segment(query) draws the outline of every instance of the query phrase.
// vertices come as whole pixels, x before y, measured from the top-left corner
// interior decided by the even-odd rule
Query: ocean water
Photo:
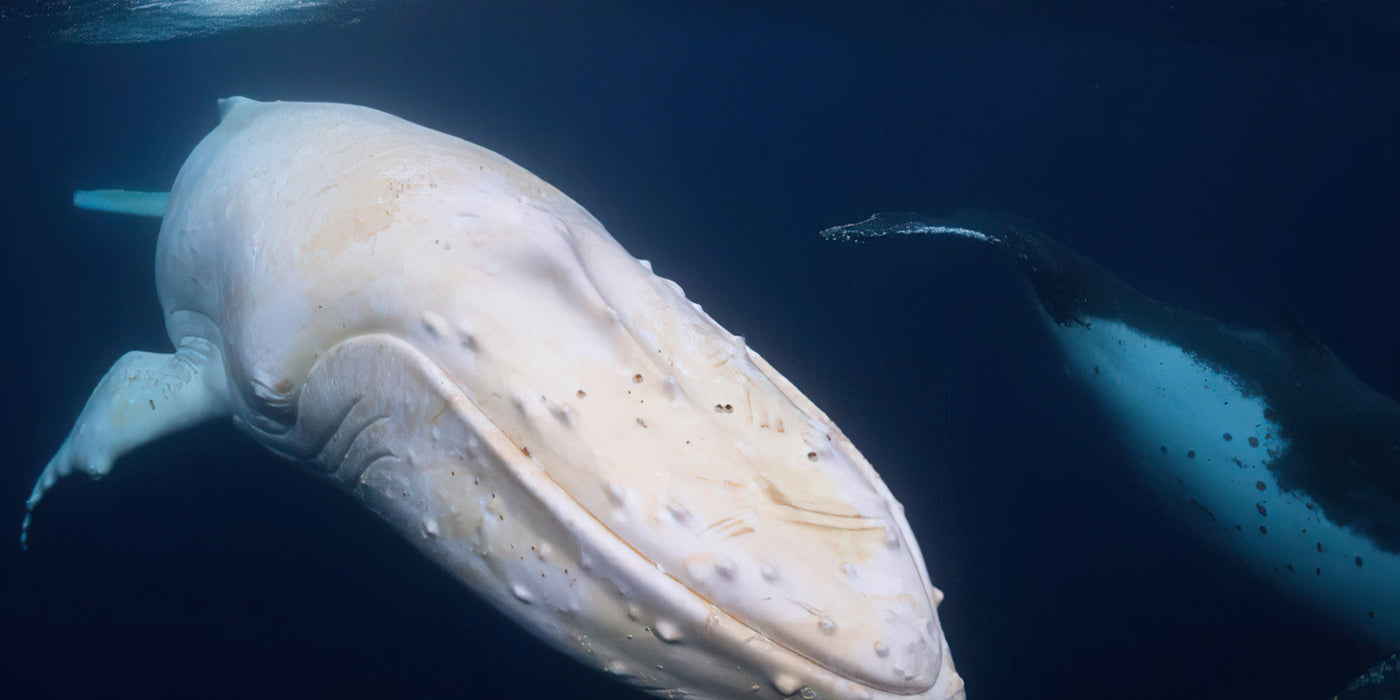
[[[939,613],[971,698],[1325,698],[1393,650],[1354,638],[1191,534],[1141,483],[1100,410],[1069,377],[1011,269],[975,245],[843,245],[820,240],[820,229],[887,210],[945,213],[967,205],[1016,212],[1159,300],[1258,327],[1298,317],[1365,381],[1400,397],[1397,253],[1400,249],[1400,12],[1385,2],[1140,3],[1126,10],[1081,3],[780,4],[384,2],[226,3],[190,20],[189,3],[51,3],[0,9],[0,132],[6,454],[0,473],[0,518],[14,534],[0,549],[0,669],[11,697],[121,696],[248,697],[642,697],[548,648],[470,594],[350,499],[262,449],[224,423],[204,426],[134,451],[102,482],[73,479],[52,490],[36,514],[31,551],[20,553],[17,534],[29,488],[104,370],[126,350],[169,351],[152,276],[153,222],[73,210],[75,188],[167,189],[188,151],[216,122],[216,98],[323,100],[369,105],[497,150],[551,182],[592,211],[621,243],[755,348],[844,428],[904,504],[935,582],[948,595]]]

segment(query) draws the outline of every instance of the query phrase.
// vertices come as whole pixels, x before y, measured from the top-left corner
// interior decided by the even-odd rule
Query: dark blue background
[[[0,480],[0,531],[17,535],[26,494],[99,376],[126,349],[169,351],[153,287],[154,223],[76,211],[67,202],[75,187],[167,188],[185,155],[215,123],[218,96],[337,101],[370,105],[498,150],[568,192],[730,330],[740,334],[849,432],[903,502],[945,601],[942,621],[972,698],[1322,698],[1390,651],[1356,641],[1183,531],[1137,481],[1095,406],[1069,380],[1011,272],[990,254],[965,245],[843,246],[818,240],[817,230],[880,210],[946,211],[969,205],[1016,211],[1153,296],[1226,319],[1268,322],[1295,313],[1368,383],[1400,396],[1400,329],[1395,324],[1400,176],[1400,22],[1388,3],[1140,3],[1130,10],[1061,3],[1051,11],[991,2],[862,8],[818,2],[759,8],[731,4],[440,2],[383,3],[352,24],[254,31],[152,45],[80,47],[44,41],[42,21],[0,23],[0,186],[5,452]],[[358,505],[219,423],[134,451],[100,484],[76,478],[53,490],[37,514],[32,552],[20,555],[16,537],[0,538],[0,674],[7,695],[65,695],[619,697],[630,691],[542,646],[440,572]]]

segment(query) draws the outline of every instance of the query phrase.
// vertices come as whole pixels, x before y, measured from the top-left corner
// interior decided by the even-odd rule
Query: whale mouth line
[[[665,569],[662,565],[647,555],[621,536],[583,505],[548,473],[543,471],[542,476],[581,513],[586,514],[590,521],[645,563],[647,569],[655,571],[696,599],[710,606],[711,615],[722,615],[741,627],[750,638],[756,637],[816,668],[826,671],[844,680],[869,688],[896,695],[911,696],[926,692],[936,684],[940,674],[936,674],[927,684],[899,686],[871,678],[862,677],[824,662],[758,629],[754,624],[716,602],[711,598]],[[710,623],[707,619],[705,631],[710,632]]]

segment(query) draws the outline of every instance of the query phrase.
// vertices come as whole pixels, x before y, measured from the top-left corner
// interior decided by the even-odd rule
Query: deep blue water
[[[217,97],[343,101],[372,106],[496,149],[586,205],[634,255],[648,259],[732,332],[738,333],[843,426],[905,505],[935,581],[948,595],[940,615],[971,698],[1323,698],[1391,651],[1352,638],[1182,530],[1139,483],[1101,414],[1069,378],[1010,269],[973,246],[844,246],[819,240],[818,230],[884,209],[945,213],[967,205],[1015,211],[1153,296],[1221,318],[1265,324],[1296,315],[1373,387],[1400,397],[1396,236],[1400,226],[1400,18],[1383,3],[1147,3],[1127,11],[1063,4],[1051,12],[992,2],[866,9],[836,3],[781,5],[381,2],[346,23],[242,31],[155,44],[83,46],[45,40],[39,19],[0,23],[0,130],[6,457],[0,470],[0,522],[14,525],[0,560],[0,676],[12,697],[145,695],[399,697],[624,697],[633,692],[545,647],[473,597],[355,503],[218,423],[134,451],[101,483],[76,478],[52,491],[37,514],[32,550],[21,555],[16,538],[27,491],[103,371],[125,350],[169,351],[152,279],[153,223],[76,211],[68,203],[76,187],[167,188],[189,149],[215,124]]]

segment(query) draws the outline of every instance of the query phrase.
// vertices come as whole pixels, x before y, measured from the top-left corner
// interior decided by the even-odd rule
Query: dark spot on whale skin
[[[1238,458],[1232,458],[1232,460],[1236,465],[1240,467],[1244,467],[1245,466],[1243,462]]]
[[[1099,375],[1100,374],[1100,370],[1099,366],[1096,365],[1093,370],[1095,375]]]
[[[1188,450],[1187,454],[1188,458],[1193,459],[1195,458],[1195,451],[1193,450]]]
[[[1257,490],[1262,491],[1266,491],[1267,487],[1264,481],[1257,481],[1256,486]]]
[[[1164,454],[1168,453],[1168,449],[1165,445],[1161,445],[1160,447],[1160,451],[1163,455]]]
[[[1267,509],[1261,501],[1260,503],[1256,503],[1256,508],[1261,516],[1267,516]]]
[[[1278,414],[1274,409],[1270,408],[1265,408],[1264,413],[1264,418],[1271,422],[1277,423],[1279,418]]]
[[[1258,447],[1260,441],[1255,437],[1252,436],[1247,439],[1251,447]]]
[[[1321,553],[1325,553],[1326,549],[1319,541],[1316,545],[1317,552]]]
[[[1320,567],[1315,569],[1316,575],[1319,576],[1321,575],[1321,571]]]
[[[1313,502],[1309,502],[1306,504],[1306,508],[1310,511],[1311,511],[1315,509],[1315,505]]]
[[[1291,573],[1295,571],[1295,567],[1291,564],[1287,564],[1285,567],[1286,570]]]
[[[1238,524],[1234,526],[1237,531],[1242,531],[1242,525]]]
[[[1362,567],[1363,563],[1363,561],[1362,557],[1358,556],[1354,559],[1356,565],[1358,568]]]
[[[1258,527],[1261,535],[1267,535],[1267,527],[1262,525]]]
[[[1374,611],[1370,611],[1369,610],[1368,615],[1370,619],[1374,619],[1375,615]]]
[[[1232,441],[1233,438],[1231,434],[1227,432],[1223,434],[1223,439],[1226,441]]]

